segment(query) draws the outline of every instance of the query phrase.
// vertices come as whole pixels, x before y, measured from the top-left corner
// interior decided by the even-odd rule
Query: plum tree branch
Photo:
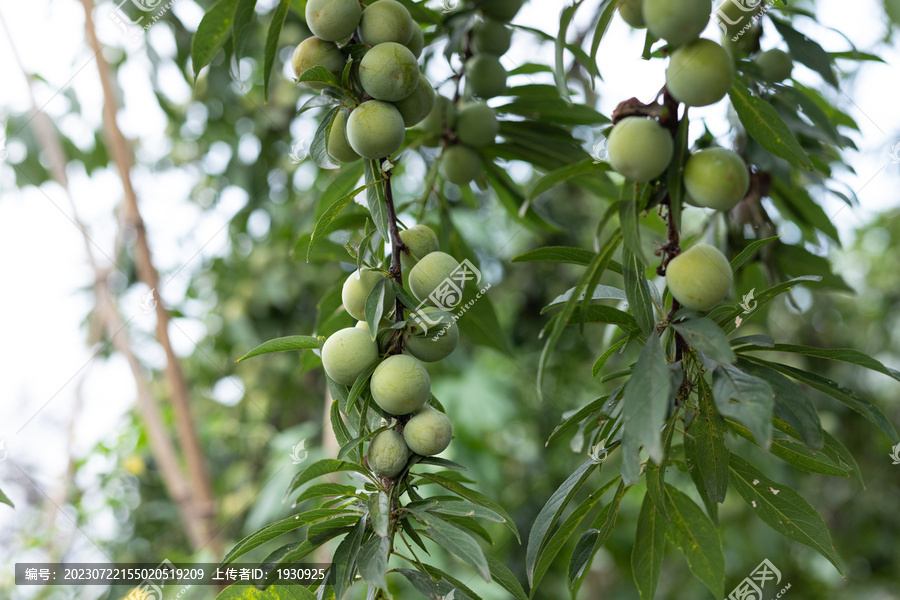
[[[384,181],[385,199],[391,248],[391,262],[389,271],[393,279],[398,285],[402,285],[401,252],[408,252],[408,249],[400,238],[391,180],[392,170],[382,172]],[[403,321],[403,312],[405,307],[398,295],[395,300],[395,322]]]

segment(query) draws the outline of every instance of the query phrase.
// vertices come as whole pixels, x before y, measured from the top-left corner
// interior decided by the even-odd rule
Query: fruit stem
[[[408,248],[400,238],[398,225],[392,190],[391,178],[393,170],[382,172],[384,182],[385,198],[389,233],[392,251],[391,258],[390,272],[391,276],[397,284],[402,286],[401,252],[408,252]],[[398,294],[395,300],[395,322],[399,322],[404,319],[403,312],[405,307]]]

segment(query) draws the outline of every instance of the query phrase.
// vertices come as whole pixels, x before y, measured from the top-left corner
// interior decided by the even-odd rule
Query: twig
[[[400,238],[396,212],[394,203],[391,180],[392,171],[383,172],[387,216],[389,233],[392,251],[391,254],[391,263],[389,271],[393,280],[402,286],[402,277],[401,252],[409,252],[408,248]],[[398,295],[395,300],[395,314],[394,318],[395,322],[399,322],[403,320],[403,312],[405,307]]]

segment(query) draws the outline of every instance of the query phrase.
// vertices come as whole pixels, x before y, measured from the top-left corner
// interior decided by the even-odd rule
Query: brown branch
[[[408,252],[408,248],[400,238],[396,212],[394,202],[391,181],[392,170],[383,173],[387,216],[389,233],[392,251],[391,252],[391,262],[389,271],[393,280],[402,286],[402,277],[401,252]],[[399,322],[403,320],[403,312],[405,307],[398,295],[395,300],[395,322]]]
[[[216,537],[214,499],[204,451],[195,427],[191,413],[188,387],[177,357],[172,347],[168,331],[170,316],[162,302],[157,302],[156,309],[157,323],[156,332],[157,340],[164,349],[167,359],[165,371],[175,416],[176,433],[186,461],[191,489],[191,505],[194,516],[202,525],[203,535],[207,538],[204,542],[194,546],[195,550],[208,543],[212,544],[213,553],[221,554],[221,544]],[[103,112],[107,142],[112,157],[118,169],[124,192],[124,221],[135,229],[137,236],[135,247],[135,262],[139,279],[160,295],[159,273],[154,265],[130,172],[133,165],[132,151],[117,123],[118,104],[111,69],[102,52],[102,48],[97,38],[92,15],[93,0],[82,0],[86,19],[85,26],[87,41],[94,52],[104,97]]]

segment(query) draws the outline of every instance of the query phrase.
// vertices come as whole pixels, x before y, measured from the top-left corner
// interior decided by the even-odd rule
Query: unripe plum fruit
[[[755,26],[742,35],[736,40],[732,40],[733,36],[721,35],[720,40],[722,47],[734,57],[743,58],[749,56],[754,50],[757,42],[761,34],[761,27]]]
[[[373,399],[380,408],[391,415],[406,415],[418,410],[429,400],[431,391],[430,378],[424,366],[412,356],[400,354],[391,356],[378,365],[373,374],[370,383],[370,389]]]
[[[316,37],[310,37],[299,44],[292,55],[292,65],[295,75],[299,78],[304,72],[316,66],[322,66],[339,77],[344,69],[347,59],[334,43],[322,40]],[[309,81],[302,84],[312,89],[324,89],[328,85],[321,82]]]
[[[424,32],[418,24],[414,24],[412,35],[410,39],[405,45],[414,55],[418,59],[421,55],[424,49],[425,43]]]
[[[466,61],[465,70],[468,87],[474,95],[487,99],[502,95],[507,91],[507,72],[501,63],[498,57],[490,54],[478,54]]]
[[[707,311],[713,308],[726,297],[733,283],[733,275],[729,262],[721,252],[713,246],[701,243],[693,246],[670,261],[666,269],[666,281],[671,294],[682,306],[699,311]]]
[[[404,468],[411,454],[403,436],[393,430],[385,430],[374,436],[369,445],[367,456],[368,465],[376,475],[383,477],[396,477]]]
[[[475,53],[484,53],[499,56],[503,55],[510,49],[512,37],[512,30],[504,24],[494,20],[488,19],[476,25],[473,29],[472,40],[474,47]]]
[[[770,49],[757,55],[754,61],[760,69],[763,79],[773,82],[780,82],[791,77],[793,66],[793,60],[789,54],[779,49]]]
[[[514,18],[522,6],[525,0],[477,0],[476,4],[480,7],[484,14],[501,21],[508,22]]]
[[[426,254],[409,272],[409,285],[412,292],[419,301],[423,302],[428,301],[430,296],[460,266],[457,260],[447,253],[437,251]],[[460,282],[456,282],[457,286],[461,288]]]
[[[454,145],[444,149],[442,155],[439,169],[442,176],[445,180],[460,186],[466,185],[473,181],[481,172],[481,160],[477,152],[466,146],[460,145]]]
[[[307,25],[314,35],[324,40],[336,42],[350,37],[359,24],[362,11],[358,0],[308,0],[305,13]]]
[[[643,15],[643,0],[619,0],[618,9],[620,15],[625,22],[633,28],[640,29],[647,27]]]
[[[364,90],[375,99],[390,102],[396,102],[404,99],[415,91],[419,81],[420,75],[417,61],[412,52],[406,47],[400,44],[392,42],[385,42],[371,48],[361,60],[359,68],[359,79]]]
[[[434,136],[439,136],[443,134],[445,125],[452,129],[456,123],[457,111],[455,105],[451,100],[441,95],[437,95],[435,101],[434,107],[427,117],[419,123],[417,127],[421,130]]]
[[[416,25],[407,9],[400,3],[395,0],[380,0],[370,4],[362,13],[359,28],[360,39],[365,44],[372,46],[387,42],[393,42],[401,44],[405,44],[409,42],[413,34],[413,29]]]
[[[711,0],[644,0],[642,6],[644,20],[649,31],[655,36],[665,40],[672,46],[680,46],[698,37],[708,24],[712,7]]]
[[[342,300],[344,307],[351,316],[360,322],[365,320],[365,308],[367,299],[377,282],[384,279],[384,275],[378,271],[365,269],[354,271],[346,280],[342,289]],[[388,314],[395,298],[395,293],[386,280],[383,308],[383,314]]]
[[[654,120],[642,117],[629,117],[617,122],[608,138],[608,148],[609,162],[613,169],[628,179],[638,182],[645,182],[657,178],[665,171],[672,159],[674,147],[671,135]]]
[[[694,205],[722,211],[729,211],[743,199],[749,188],[750,182],[749,171],[745,162],[736,152],[723,148],[709,148],[693,154],[686,163],[684,173],[684,185]]]
[[[459,337],[459,330],[453,314],[440,310],[435,307],[426,307],[420,312],[424,313],[422,321],[410,328],[410,335],[407,340],[406,349],[409,354],[424,362],[436,362],[442,360],[451,354],[458,347]],[[410,321],[417,321],[416,316],[411,316]]]
[[[394,323],[393,321],[387,318],[382,318],[378,326],[379,330],[391,327]],[[367,321],[358,321],[355,326],[355,328],[363,330],[369,333],[369,327]]]
[[[734,70],[732,58],[724,48],[710,40],[700,39],[678,49],[672,55],[666,73],[667,88],[674,98],[688,106],[706,106],[716,103],[724,97],[731,87],[734,77]]]
[[[455,130],[460,141],[469,146],[476,147],[481,147],[493,144],[499,131],[500,125],[496,115],[496,111],[483,102],[468,102],[457,112]]]
[[[434,106],[436,94],[432,85],[425,76],[420,76],[416,88],[410,95],[394,104],[400,113],[404,121],[405,127],[412,127],[420,122],[429,115]]]
[[[330,156],[336,160],[343,163],[349,163],[360,159],[360,156],[351,148],[347,139],[346,130],[346,124],[349,112],[346,108],[338,112],[330,129],[327,146],[327,151]]]
[[[407,422],[404,428],[403,437],[408,448],[414,453],[425,456],[432,456],[441,453],[449,446],[452,436],[452,426],[448,417],[443,413],[430,407],[426,407]]]
[[[364,158],[371,159],[383,159],[399,149],[403,142],[405,134],[405,124],[399,111],[392,104],[376,100],[372,100],[363,103],[352,111],[347,122],[347,138],[352,149]]]
[[[750,29],[744,31],[744,27],[753,22],[753,18],[758,15],[762,7],[759,2],[756,2],[756,6],[751,8],[744,8],[744,4],[751,4],[751,2],[736,0],[723,0],[716,5],[715,16],[718,26],[725,29],[724,34],[730,39],[739,34],[742,38],[750,35]]]
[[[371,364],[378,359],[378,347],[367,331],[354,327],[338,330],[327,339],[322,348],[321,355],[324,368],[329,377],[338,383],[349,386],[353,384],[361,373]]]
[[[434,231],[426,225],[422,224],[418,224],[400,232],[399,236],[401,240],[407,247],[410,253],[401,252],[401,262],[404,268],[408,269],[412,269],[417,262],[426,255],[439,249],[439,244],[438,239]]]
[[[884,0],[884,4],[885,10],[888,16],[892,22],[896,24],[900,24],[900,0]]]

